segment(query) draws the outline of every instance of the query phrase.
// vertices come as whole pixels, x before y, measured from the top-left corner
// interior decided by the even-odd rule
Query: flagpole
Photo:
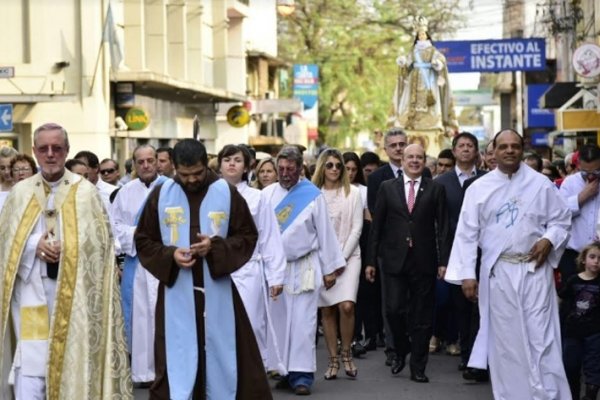
[[[103,22],[103,26],[101,42],[99,48],[96,60],[93,74],[89,92],[88,96],[92,95],[95,84],[96,76],[97,76],[97,72],[100,60],[101,53],[104,45],[104,41],[106,29],[107,28],[108,18],[105,18],[105,21]],[[110,8],[110,3],[109,6]]]

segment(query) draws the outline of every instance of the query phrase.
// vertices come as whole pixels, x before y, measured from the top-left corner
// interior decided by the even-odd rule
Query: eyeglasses
[[[342,163],[339,162],[335,163],[331,162],[327,162],[325,165],[326,169],[329,170],[335,167],[337,170],[341,170],[342,166]]]
[[[46,154],[50,152],[51,149],[52,153],[61,154],[65,152],[66,148],[61,146],[51,146],[46,145],[38,147],[36,149],[39,153]]]
[[[117,170],[114,168],[110,168],[106,169],[100,170],[100,172],[102,175],[106,175],[114,173]]]
[[[29,167],[24,167],[20,168],[14,168],[13,167],[12,172],[16,174],[17,173],[23,173],[30,172],[32,169]]]
[[[582,169],[581,174],[584,180],[587,180],[588,177],[592,176],[596,178],[596,179],[600,178],[600,170],[590,171],[583,171]]]

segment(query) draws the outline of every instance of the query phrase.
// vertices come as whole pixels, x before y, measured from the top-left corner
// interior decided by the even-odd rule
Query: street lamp
[[[277,0],[276,7],[277,11],[281,16],[286,17],[290,16],[295,10],[295,1],[293,0]]]

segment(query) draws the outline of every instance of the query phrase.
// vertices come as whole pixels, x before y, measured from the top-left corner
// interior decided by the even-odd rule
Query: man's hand
[[[191,245],[191,249],[192,253],[199,257],[204,257],[210,252],[211,248],[211,243],[210,236],[198,233],[197,236],[200,241]]]
[[[467,299],[473,302],[476,302],[478,298],[478,284],[477,280],[473,279],[466,279],[462,281],[462,289],[463,293]]]
[[[46,263],[55,263],[59,262],[60,257],[61,247],[60,242],[52,239],[53,235],[49,232],[46,232],[40,239],[36,248],[36,256]]]
[[[443,280],[445,276],[446,270],[446,266],[439,266],[438,268],[437,277],[439,280]]]
[[[373,283],[374,283],[375,279],[376,271],[375,267],[371,266],[367,266],[365,270],[365,278],[368,282]]]
[[[536,268],[538,268],[544,264],[552,248],[552,244],[547,238],[543,238],[536,242],[531,249],[529,253],[529,261],[536,261]]]
[[[283,289],[283,285],[275,285],[270,287],[270,296],[272,300],[276,300],[277,297],[282,293]]]
[[[196,260],[192,257],[192,253],[191,249],[183,248],[177,248],[173,254],[173,258],[177,265],[181,268],[189,268],[193,266]]]
[[[323,282],[326,289],[327,290],[334,286],[336,282],[336,275],[334,271],[333,273],[326,275],[323,276]]]
[[[584,204],[589,200],[598,194],[599,190],[599,185],[600,181],[599,179],[595,179],[590,181],[587,181],[583,189],[578,195],[578,201],[580,208]]]

